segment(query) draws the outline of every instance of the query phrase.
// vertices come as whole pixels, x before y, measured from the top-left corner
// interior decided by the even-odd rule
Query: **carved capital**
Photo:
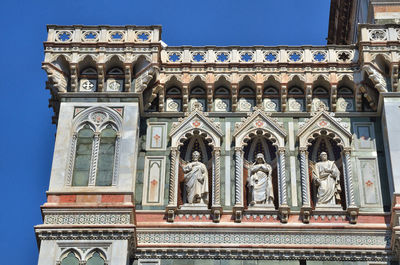
[[[301,210],[301,217],[303,221],[303,223],[309,224],[307,223],[309,223],[312,210],[312,208],[310,207],[302,207]]]
[[[345,155],[351,155],[351,147],[345,147],[343,150]]]

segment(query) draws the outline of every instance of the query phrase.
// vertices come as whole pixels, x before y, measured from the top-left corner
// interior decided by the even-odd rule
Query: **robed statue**
[[[321,152],[320,157],[321,161],[315,164],[312,173],[312,177],[316,191],[316,206],[323,205],[333,205],[340,204],[340,194],[341,190],[340,183],[340,172],[336,165],[334,161],[328,160],[327,152]]]
[[[208,192],[209,194],[208,185],[208,172],[206,167],[203,163],[199,161],[200,157],[200,153],[197,151],[192,152],[192,162],[187,163],[183,168],[184,176],[185,192],[187,203],[192,204],[208,204]]]
[[[247,185],[249,190],[250,206],[261,205],[273,205],[274,197],[273,193],[272,176],[272,167],[266,162],[262,153],[257,153],[255,161],[250,167],[250,176],[247,181]]]

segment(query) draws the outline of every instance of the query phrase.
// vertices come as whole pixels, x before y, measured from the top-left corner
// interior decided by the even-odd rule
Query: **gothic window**
[[[337,111],[354,111],[354,94],[352,89],[345,86],[343,86],[338,89]]]
[[[312,110],[314,111],[318,110],[318,109],[322,103],[326,108],[327,109],[329,109],[330,104],[329,99],[330,96],[328,90],[321,86],[318,86],[313,89],[312,98],[313,96],[312,105]]]
[[[78,257],[73,253],[75,252],[69,251],[67,255],[65,255],[64,259],[63,257],[60,264],[63,265],[79,265],[79,261]]]
[[[87,259],[86,265],[105,265],[105,260],[103,256],[102,258],[102,255],[97,251],[95,251],[88,260]]]
[[[106,79],[106,91],[113,92],[119,92],[123,91],[124,81],[124,73],[122,69],[116,67],[111,69],[107,72]]]
[[[75,159],[74,166],[72,182],[72,186],[87,186],[88,184],[89,175],[91,163],[91,159],[93,142],[94,134],[93,130],[88,126],[90,125],[85,125],[78,133],[77,138]]]
[[[90,67],[83,69],[80,73],[80,82],[79,91],[84,92],[93,92],[97,90],[97,72],[95,68]]]
[[[205,89],[199,86],[195,86],[197,87],[193,87],[190,91],[190,105],[193,110],[194,105],[192,104],[197,103],[201,104],[203,111],[206,111],[206,93]]]
[[[265,88],[263,94],[263,105],[265,110],[268,111],[279,111],[280,102],[280,98],[279,91],[278,89],[272,86],[269,86]]]
[[[243,87],[239,89],[239,110],[242,111],[251,111],[252,109],[255,105],[255,99],[256,95],[254,89],[250,87],[246,86]]]
[[[97,174],[96,181],[96,186],[111,186],[112,182],[114,162],[115,152],[116,131],[115,131],[110,124],[101,132],[100,136],[99,155]]]
[[[221,86],[217,88],[216,88],[214,92],[214,111],[231,111],[230,106],[231,108],[231,103],[230,99],[231,95],[230,96],[230,91],[228,88]]]
[[[182,99],[182,93],[180,88],[174,86],[167,89],[166,94],[166,111],[177,112],[181,111]]]
[[[305,102],[304,101],[304,90],[301,88],[296,86],[292,86],[288,91],[288,105],[289,111],[303,111],[304,109]]]
[[[106,109],[98,108],[102,110],[84,112],[77,117],[74,134],[72,140],[70,152],[70,157],[66,181],[66,185],[77,186],[109,186],[116,185],[116,177],[118,174],[120,135],[121,122],[117,114]]]

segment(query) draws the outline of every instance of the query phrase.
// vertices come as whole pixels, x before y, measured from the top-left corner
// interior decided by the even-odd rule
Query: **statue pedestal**
[[[343,206],[339,205],[320,204],[317,203],[314,211],[332,212],[334,212],[343,211],[342,207]]]
[[[276,211],[275,206],[272,204],[256,204],[252,205],[249,205],[248,207],[248,211],[264,211],[262,212],[269,211]]]
[[[194,204],[184,203],[180,208],[181,211],[186,211],[190,212],[191,211],[209,211],[208,205],[202,203]]]

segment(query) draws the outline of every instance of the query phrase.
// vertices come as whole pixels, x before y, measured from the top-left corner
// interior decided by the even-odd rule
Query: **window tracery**
[[[239,111],[252,111],[254,106],[255,106],[255,102],[256,94],[254,89],[248,86],[244,86],[239,89]]]
[[[326,109],[329,109],[330,107],[330,99],[329,101],[330,96],[328,91],[325,87],[319,86],[318,86],[313,89],[312,96],[313,100],[312,101],[312,106],[311,110],[314,111],[315,111],[319,108],[322,103]]]
[[[344,86],[343,86],[338,89],[338,93],[337,107],[337,111],[354,111],[355,108],[353,107],[355,106],[354,99],[354,93],[352,89],[348,87]]]
[[[79,77],[80,81],[80,91],[83,92],[93,92],[97,91],[97,71],[96,69],[92,67],[89,67],[82,70]]]
[[[265,110],[268,111],[279,111],[280,107],[280,94],[278,89],[273,86],[266,86],[263,92],[263,105]]]
[[[78,114],[74,122],[74,132],[72,138],[68,170],[67,174],[66,185],[73,186],[109,186],[116,185],[119,162],[121,121],[119,115],[110,109],[101,107],[93,107]]]
[[[182,92],[180,88],[176,86],[175,86],[168,88],[166,91],[166,111],[173,112],[178,112],[182,110]]]
[[[231,111],[231,98],[230,100],[231,95],[230,90],[227,88],[223,86],[219,86],[221,87],[217,87],[214,92],[214,110],[217,111]]]
[[[297,86],[293,86],[289,88],[288,93],[288,110],[291,111],[304,111],[305,107],[305,99],[304,90],[301,88]]]
[[[124,87],[124,74],[123,70],[117,67],[113,67],[115,68],[111,68],[107,73],[106,78],[106,91],[111,92],[122,92]]]
[[[199,86],[194,86],[196,87],[191,88],[190,93],[190,108],[193,109],[194,104],[200,104],[202,110],[205,111],[207,110],[206,97],[207,97],[206,92],[206,91],[203,87]]]

